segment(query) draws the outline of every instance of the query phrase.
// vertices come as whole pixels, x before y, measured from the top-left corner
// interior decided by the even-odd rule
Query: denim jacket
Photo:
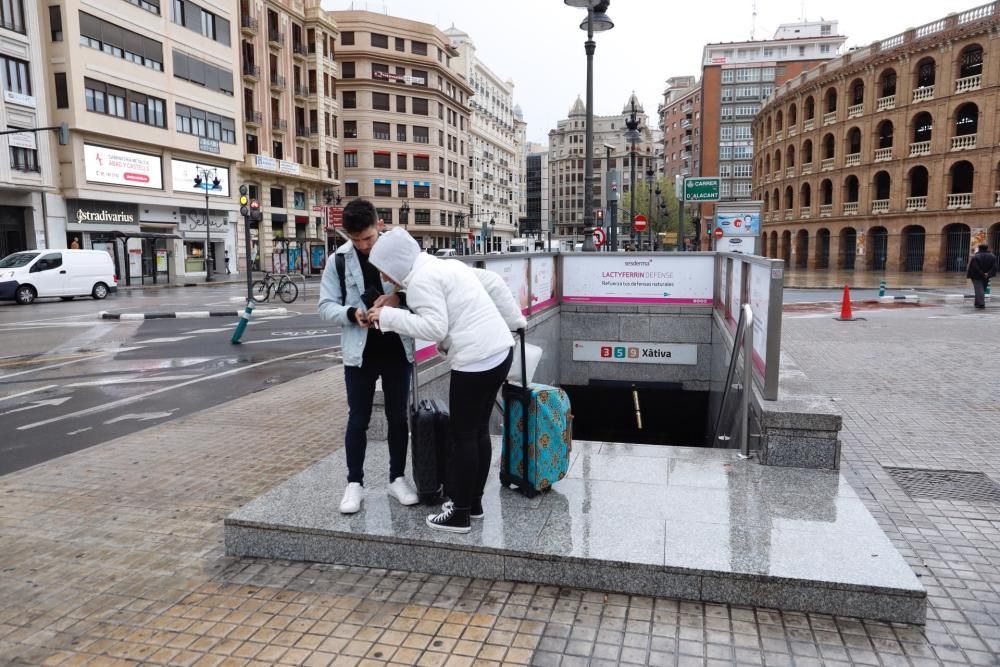
[[[361,296],[364,291],[364,277],[356,251],[352,243],[347,242],[337,249],[337,254],[345,255],[345,269],[344,284],[347,298],[341,304],[341,289],[334,256],[329,258],[322,277],[318,313],[322,319],[338,322],[342,325],[341,336],[342,357],[344,366],[361,367],[363,360],[363,355],[368,334],[368,330],[359,326],[348,318],[349,307],[364,308]],[[400,336],[407,359],[412,362],[414,358],[414,341],[411,337]],[[384,293],[393,292],[393,284],[383,282]]]

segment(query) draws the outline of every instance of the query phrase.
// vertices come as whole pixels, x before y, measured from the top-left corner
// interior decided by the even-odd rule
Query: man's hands
[[[354,318],[359,327],[365,328],[369,328],[371,324],[369,319],[365,312],[360,308],[355,309]]]
[[[388,307],[399,307],[401,302],[398,293],[392,293],[379,296],[374,303],[374,307],[379,308],[387,306]]]
[[[375,327],[376,329],[380,329],[379,319],[380,321],[380,315],[382,310],[382,306],[377,305],[367,312],[367,319],[371,326]],[[382,298],[387,298],[383,296]],[[376,300],[376,305],[378,302]]]

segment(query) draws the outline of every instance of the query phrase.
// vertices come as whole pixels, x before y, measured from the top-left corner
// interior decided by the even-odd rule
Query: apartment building
[[[569,111],[568,118],[557,121],[557,128],[549,132],[549,150],[548,155],[550,218],[552,230],[559,238],[581,240],[583,231],[586,109],[579,96]],[[608,189],[608,170],[619,169],[619,194],[623,195],[631,191],[631,145],[625,139],[626,120],[630,115],[634,103],[639,124],[640,139],[636,144],[636,181],[644,181],[647,168],[654,164],[661,146],[657,145],[656,136],[642,105],[633,93],[626,102],[619,115],[594,116],[593,137],[593,210],[606,209]],[[630,225],[626,211],[619,209],[619,239],[629,235]],[[610,226],[611,220],[606,220],[605,225]]]
[[[345,199],[361,196],[372,200],[388,228],[402,223],[425,249],[449,248],[479,241],[468,225],[470,165],[470,99],[475,91],[454,64],[458,54],[447,35],[433,25],[372,12],[351,10],[330,12],[340,31],[338,61],[342,70],[338,90],[341,106],[342,180]]]
[[[236,168],[242,157],[240,103],[235,86],[238,76],[236,9],[184,0],[161,4],[158,0],[112,0],[99,4],[70,1],[48,6],[45,29],[46,90],[53,125],[65,121],[71,128],[69,145],[58,147],[62,198],[48,198],[50,247],[95,248],[111,252],[123,283],[154,283],[205,278],[207,269],[224,274],[226,253],[235,256],[237,205],[231,194]]]
[[[469,177],[470,201],[469,217],[477,248],[492,251],[503,250],[516,233],[519,216],[519,203],[516,191],[519,177],[517,162],[520,149],[516,134],[513,98],[513,80],[502,79],[477,57],[475,46],[467,33],[453,27],[445,31],[458,54],[453,66],[473,88],[474,94],[470,102],[471,114]]]
[[[677,175],[683,177],[700,174],[701,116],[701,87],[692,76],[668,78],[664,96],[664,100],[659,109],[660,128],[663,133],[663,175],[672,182]]]
[[[780,24],[772,39],[708,44],[704,47],[701,83],[701,146],[700,171],[692,175],[720,176],[722,200],[751,199],[754,143],[750,124],[776,86],[838,55],[847,38],[838,34],[837,20]],[[713,205],[707,204],[702,206],[701,217],[707,221],[713,217]],[[712,226],[706,223],[702,228],[707,232]]]
[[[527,217],[527,188],[526,184],[527,138],[527,124],[523,117],[523,113],[519,105],[515,105],[514,110],[515,147],[515,164],[513,172],[514,178],[514,199],[517,203],[516,228],[519,235],[523,235]]]
[[[529,143],[526,158],[526,216],[525,221],[521,226],[522,234],[529,237],[544,238],[552,231],[549,222],[549,157],[547,147]]]
[[[330,13],[322,10],[319,0],[240,0],[240,43],[245,159],[241,167],[241,180],[249,185],[250,195],[262,204],[263,221],[251,225],[252,247],[250,253],[256,270],[320,272],[324,267],[333,232],[327,233],[321,207],[335,202],[340,193],[338,121],[340,105],[337,96],[338,67],[334,59],[338,28]]]
[[[56,138],[49,132],[9,134],[0,139],[6,158],[0,160],[0,257],[20,250],[51,247],[64,247],[65,238],[49,239],[49,226],[45,213],[59,178],[54,166],[52,147]],[[47,38],[42,19],[38,15],[39,3],[21,0],[1,0],[0,5],[0,69],[2,73],[3,95],[0,99],[0,119],[3,130],[36,128],[48,125],[48,101],[42,64]]]

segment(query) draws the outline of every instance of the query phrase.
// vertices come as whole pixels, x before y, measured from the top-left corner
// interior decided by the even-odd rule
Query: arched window
[[[848,155],[861,153],[861,145],[862,135],[860,129],[857,127],[853,127],[848,131],[846,139],[847,153]]]
[[[770,137],[772,134],[772,117],[768,116],[765,121],[765,136]]]
[[[886,200],[890,199],[891,194],[891,179],[889,173],[885,171],[879,171],[874,178],[874,200]]]
[[[936,64],[934,59],[930,57],[925,57],[919,61],[916,67],[916,88],[932,88],[935,84]]]
[[[780,210],[781,204],[779,190],[775,188],[772,194],[772,202],[773,200],[775,210]]]
[[[928,142],[932,139],[933,119],[930,113],[926,112],[920,112],[913,119],[913,143],[924,142]]]
[[[820,189],[821,191],[821,205],[832,205],[833,201],[832,196],[833,192],[832,181],[829,179],[824,179],[821,183]]]
[[[921,165],[912,168],[909,172],[907,177],[909,184],[909,197],[925,197],[928,195],[929,181],[929,176],[927,168]]]
[[[813,161],[813,145],[811,140],[809,139],[804,141],[802,148],[802,164],[811,164]]]
[[[864,84],[863,80],[859,78],[854,80],[851,84],[849,91],[850,97],[850,104],[851,106],[862,104],[864,100]]]
[[[981,75],[983,66],[983,48],[977,44],[973,44],[963,49],[959,58],[959,67],[958,78],[961,79]]]
[[[835,157],[835,142],[833,134],[827,133],[823,139],[823,145],[822,160],[831,159]]]
[[[814,99],[811,95],[805,98],[804,105],[804,109],[803,111],[805,120],[810,120],[814,119],[815,115],[815,104]]]
[[[781,149],[774,151],[774,159],[773,163],[774,171],[780,175],[782,158],[781,157]]]
[[[974,168],[970,161],[961,160],[952,165],[949,171],[950,188],[949,194],[964,194],[973,192],[974,184]]]
[[[769,152],[764,158],[764,169],[763,174],[771,174],[771,157]]]
[[[837,90],[834,88],[830,88],[825,95],[825,109],[826,113],[836,112],[837,108]]]
[[[789,185],[785,190],[785,197],[784,208],[787,210],[792,210],[794,202],[793,200],[794,194],[793,187]]]
[[[978,122],[978,108],[976,104],[972,103],[966,103],[960,107],[956,113],[955,126],[955,136],[964,136],[977,134]]]
[[[894,96],[896,92],[897,75],[894,69],[888,68],[880,74],[879,81],[879,97],[884,98]]]
[[[763,195],[763,210],[765,213],[769,211],[770,197],[770,193],[766,190]]]
[[[775,115],[775,132],[781,132],[783,129],[783,111],[778,109]]]
[[[854,175],[850,175],[845,179],[844,188],[844,201],[848,203],[855,203],[859,201],[859,194],[860,190],[858,178]]]
[[[802,184],[800,191],[800,195],[799,199],[801,208],[808,209],[811,205],[811,185],[807,182]]]
[[[787,121],[790,129],[796,126],[798,122],[797,115],[797,107],[793,102],[789,107],[787,117]]]
[[[794,146],[788,146],[786,151],[785,164],[786,168],[790,168],[795,166],[795,150]]]
[[[893,147],[893,123],[889,120],[884,120],[879,124],[877,129],[878,139],[878,147],[881,149]]]

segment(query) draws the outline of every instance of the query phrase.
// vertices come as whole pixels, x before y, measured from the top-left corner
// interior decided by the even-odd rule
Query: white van
[[[77,296],[90,296],[98,300],[103,299],[110,293],[116,292],[118,287],[114,264],[110,255],[103,250],[62,249],[58,250],[33,250],[14,253],[0,260],[0,300],[14,300],[23,305],[32,303],[36,298],[59,297],[68,301]]]
[[[440,257],[454,257],[458,254],[455,249],[441,248],[443,249],[439,249],[435,252],[435,256]]]

